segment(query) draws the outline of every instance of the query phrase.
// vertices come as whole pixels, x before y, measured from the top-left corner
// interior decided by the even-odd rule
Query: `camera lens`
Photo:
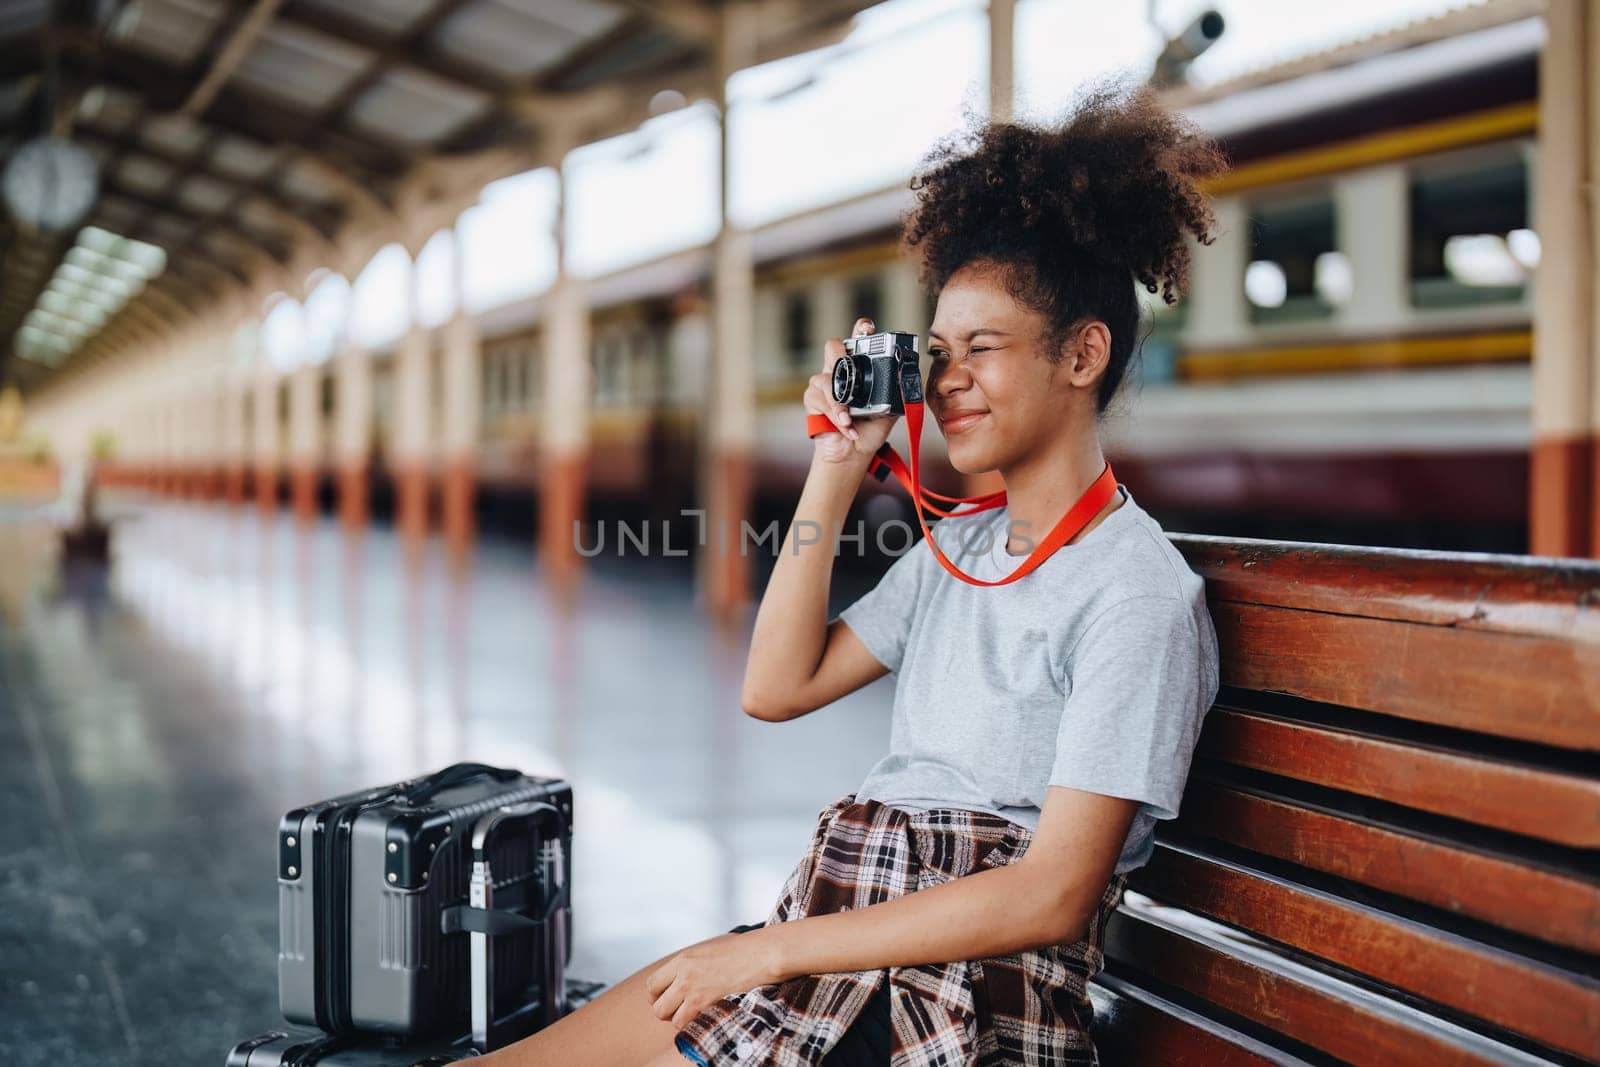
[[[832,374],[832,396],[837,403],[852,403],[857,386],[858,374],[854,356],[847,354],[834,363]]]

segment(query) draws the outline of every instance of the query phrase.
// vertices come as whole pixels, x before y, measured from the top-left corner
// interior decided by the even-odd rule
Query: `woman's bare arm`
[[[827,621],[827,603],[834,560],[834,529],[842,523],[866,469],[866,462],[848,467],[814,458],[810,474],[757,614],[743,686],[742,705],[747,714],[769,721],[787,721],[822,707],[887,673],[845,623]]]
[[[1046,945],[1075,942],[1084,936],[1108,884],[1138,805],[1136,801],[1051,785],[1029,848],[1022,858],[1006,866],[983,870],[864,908],[770,925],[739,936],[763,939],[773,955],[773,970],[784,980],[797,976],[987,958],[1025,951]]]
[[[846,353],[842,342],[833,338],[824,348],[823,371],[811,377],[804,398],[805,410],[830,415],[841,432],[818,435],[806,481],[761,602],[754,627],[741,698],[745,713],[769,721],[783,721],[804,715],[888,673],[843,622],[828,623],[827,606],[838,535],[873,456],[887,438],[895,418],[852,420],[845,405],[832,400],[830,381],[833,363]],[[858,319],[855,333],[871,333],[873,323]]]

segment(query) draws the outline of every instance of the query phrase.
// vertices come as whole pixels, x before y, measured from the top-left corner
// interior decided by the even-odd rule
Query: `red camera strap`
[[[952,497],[921,488],[920,482],[920,440],[924,417],[924,405],[918,401],[904,404],[910,443],[910,465],[886,442],[872,459],[868,470],[880,479],[892,472],[913,499],[925,540],[943,567],[955,577],[977,586],[997,586],[1011,583],[1029,574],[1060,547],[1077,535],[1117,493],[1117,484],[1109,462],[1098,477],[1014,572],[999,580],[983,580],[967,575],[948,559],[930,533],[924,517],[925,510],[945,519],[953,514],[933,504],[929,498],[952,504],[971,503],[976,507],[953,516],[958,518],[1005,506],[1008,500],[1004,490],[975,497]],[[839,428],[826,414],[807,413],[807,431],[809,438],[828,432],[839,432]]]

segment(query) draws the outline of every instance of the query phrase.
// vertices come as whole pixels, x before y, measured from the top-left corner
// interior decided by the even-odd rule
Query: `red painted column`
[[[369,470],[365,463],[349,462],[340,465],[337,472],[340,521],[348,532],[357,533],[365,529],[370,519],[369,498]]]
[[[441,499],[442,522],[446,543],[454,557],[460,559],[470,554],[475,534],[475,501],[476,475],[474,458],[469,456],[448,461],[444,471]]]
[[[583,453],[570,452],[540,458],[540,523],[539,540],[542,571],[560,596],[570,599],[574,594],[584,571],[584,559],[576,550],[574,524],[584,519],[588,474],[588,457]]]
[[[395,468],[394,475],[398,512],[398,526],[404,540],[414,545],[426,540],[431,528],[429,481],[428,471],[423,463],[414,462]]]
[[[255,503],[260,511],[269,515],[275,512],[278,504],[279,484],[279,472],[275,463],[267,462],[258,462],[255,469],[254,485],[255,491]]]

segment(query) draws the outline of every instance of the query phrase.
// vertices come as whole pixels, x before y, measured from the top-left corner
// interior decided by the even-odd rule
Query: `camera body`
[[[887,331],[843,339],[847,353],[834,364],[832,372],[832,394],[835,401],[847,405],[851,417],[891,416],[903,414],[907,403],[921,403],[922,395],[918,338],[916,334]]]

